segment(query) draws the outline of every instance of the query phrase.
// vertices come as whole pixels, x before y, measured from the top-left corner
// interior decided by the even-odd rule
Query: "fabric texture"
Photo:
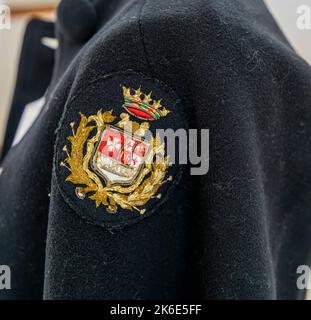
[[[0,291],[0,298],[89,299],[171,299],[190,298],[213,299],[302,299],[305,293],[296,288],[296,267],[308,263],[311,239],[310,193],[311,133],[311,74],[310,67],[296,54],[282,34],[261,0],[230,0],[219,1],[213,0],[97,0],[88,3],[95,8],[97,25],[92,37],[82,43],[70,29],[64,31],[66,24],[55,26],[60,44],[44,110],[22,142],[7,154],[2,164],[3,172],[0,178],[0,262],[12,267],[12,290]],[[60,151],[56,141],[62,134],[70,102],[81,91],[83,97],[78,101],[87,113],[89,100],[93,109],[93,99],[99,99],[95,83],[100,77],[132,70],[168,85],[179,98],[185,112],[182,116],[191,128],[210,129],[210,167],[207,175],[191,176],[187,168],[172,194],[153,214],[138,222],[115,231],[88,223],[64,199],[57,173],[55,157]],[[59,21],[65,21],[69,10],[59,10]],[[106,88],[102,93],[107,98],[110,93]],[[77,1],[77,5],[85,6],[84,1]]]

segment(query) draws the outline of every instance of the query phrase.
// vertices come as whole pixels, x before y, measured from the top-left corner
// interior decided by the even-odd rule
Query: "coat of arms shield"
[[[103,132],[94,155],[92,165],[97,174],[106,180],[106,183],[111,185],[115,184],[132,185],[139,174],[144,164],[145,159],[150,150],[150,142],[142,138],[125,131],[123,131],[113,126],[107,126]]]

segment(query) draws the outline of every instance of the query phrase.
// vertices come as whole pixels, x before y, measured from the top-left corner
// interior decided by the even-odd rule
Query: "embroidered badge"
[[[169,160],[165,152],[165,145],[158,135],[152,135],[150,131],[151,121],[166,117],[171,111],[161,105],[161,100],[156,101],[151,98],[152,93],[144,94],[140,88],[135,90],[123,86],[124,103],[122,107],[129,113],[122,112],[117,118],[112,110],[104,112],[100,109],[96,114],[88,116],[80,113],[80,121],[78,125],[74,122],[70,123],[72,134],[66,139],[70,142],[64,146],[63,150],[66,154],[66,158],[59,164],[71,172],[66,179],[67,183],[76,185],[75,192],[77,197],[82,200],[88,198],[95,202],[96,207],[104,205],[109,213],[117,213],[119,208],[131,211],[136,211],[143,215],[146,210],[144,206],[152,199],[161,199],[161,194],[159,190],[162,185],[172,180],[172,176],[168,176]],[[146,121],[140,123],[130,120],[130,115]]]

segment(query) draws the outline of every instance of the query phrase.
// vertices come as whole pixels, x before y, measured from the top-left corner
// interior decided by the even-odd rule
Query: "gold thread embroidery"
[[[83,200],[88,195],[89,199],[94,200],[97,208],[101,205],[106,206],[109,213],[116,213],[119,207],[131,211],[135,210],[142,214],[146,211],[143,207],[150,199],[155,198],[160,199],[162,194],[158,194],[159,188],[165,183],[172,180],[171,176],[165,179],[169,165],[169,159],[165,154],[164,145],[157,136],[151,139],[151,150],[146,157],[144,166],[133,184],[129,186],[115,185],[110,185],[109,181],[105,181],[105,186],[99,177],[91,170],[89,165],[93,156],[95,145],[99,142],[106,125],[111,123],[117,118],[112,114],[112,110],[104,112],[100,110],[97,114],[87,117],[84,114],[80,113],[81,120],[75,132],[75,123],[71,123],[72,135],[67,138],[71,145],[70,152],[68,146],[64,146],[63,150],[67,156],[66,158],[60,165],[67,168],[71,173],[65,180],[77,185],[76,192],[77,197]],[[135,122],[131,122],[126,114],[121,114],[121,120],[116,124],[121,128],[129,124],[136,129],[135,131],[142,136],[149,127],[146,123],[139,124]],[[90,138],[90,136],[96,129],[96,134]]]

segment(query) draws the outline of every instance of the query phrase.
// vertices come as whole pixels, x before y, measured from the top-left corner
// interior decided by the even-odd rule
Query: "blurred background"
[[[53,21],[55,20],[55,10],[59,0],[0,0],[0,5],[8,5],[11,10],[11,27],[9,30],[5,29],[0,29],[0,151],[2,148],[6,123],[14,89],[20,53],[24,32],[27,25],[28,21],[35,17],[46,20]]]

